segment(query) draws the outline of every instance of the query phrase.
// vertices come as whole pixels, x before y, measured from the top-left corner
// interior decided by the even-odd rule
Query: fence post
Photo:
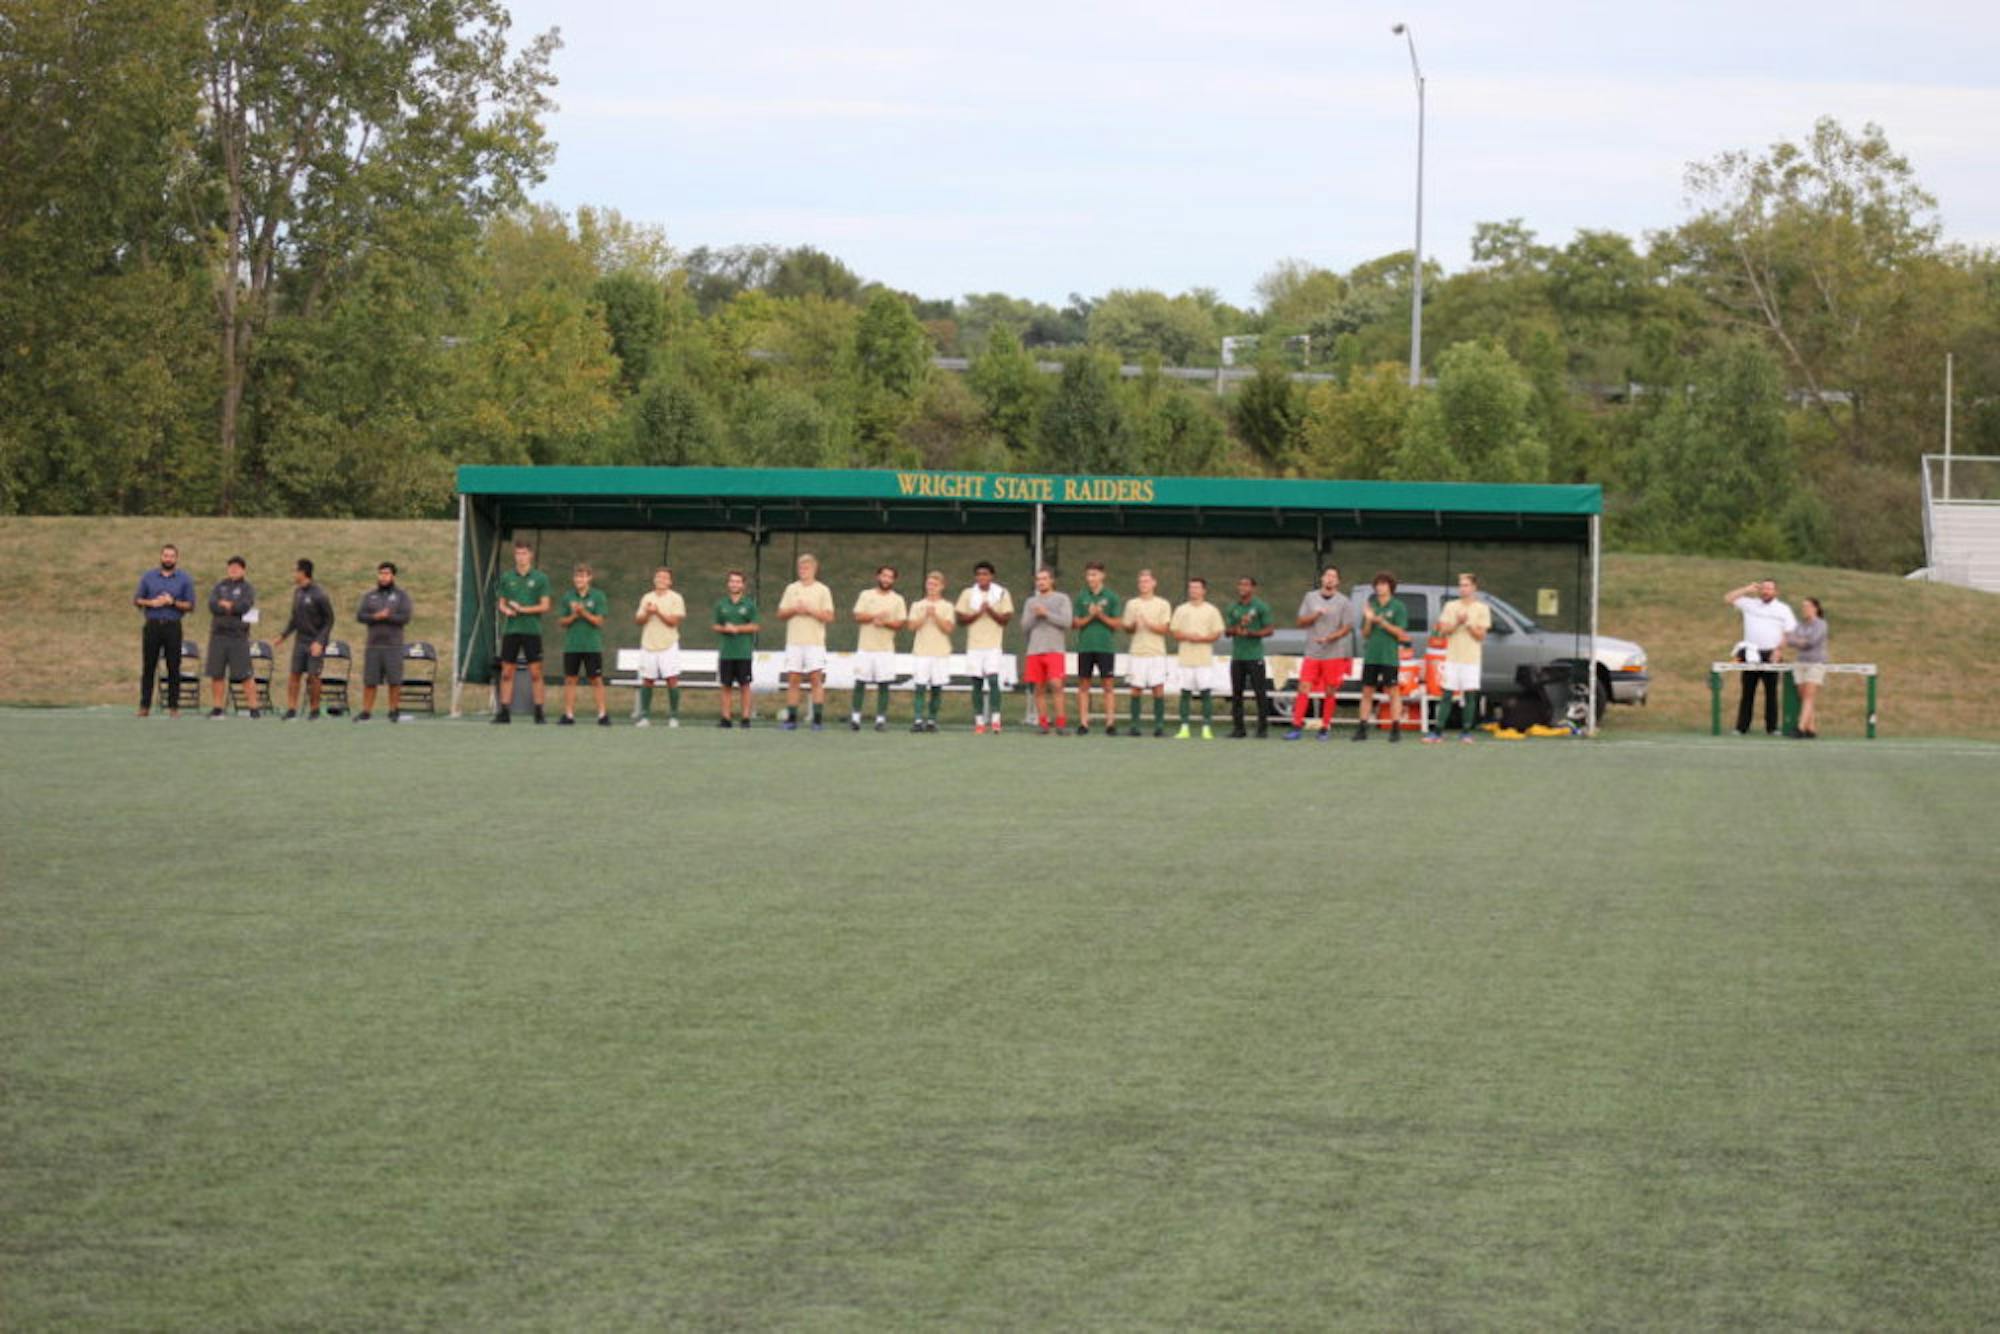
[[[1877,733],[1877,675],[1872,673],[1867,677],[1866,694],[1867,715],[1866,720],[1866,738],[1875,740]]]
[[[1709,684],[1711,695],[1711,736],[1721,736],[1722,711],[1721,696],[1721,673],[1711,669],[1709,676]]]

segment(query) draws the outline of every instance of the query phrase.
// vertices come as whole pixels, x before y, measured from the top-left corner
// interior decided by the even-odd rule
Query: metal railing
[[[1923,458],[1925,499],[1927,507],[1932,504],[2000,505],[2000,456],[1927,454]]]

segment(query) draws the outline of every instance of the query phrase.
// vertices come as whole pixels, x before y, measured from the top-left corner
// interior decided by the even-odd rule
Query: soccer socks
[[[983,722],[985,718],[983,702],[984,696],[984,678],[975,676],[972,681],[971,686],[972,711],[975,723]]]
[[[859,718],[865,701],[867,684],[857,682],[852,689],[851,713],[855,718]]]
[[[1291,717],[1291,724],[1294,730],[1302,729],[1311,704],[1311,694],[1301,685],[1295,686],[1295,694]]]
[[[887,682],[877,684],[877,719],[885,719],[889,711],[890,687]]]
[[[1166,709],[1166,704],[1164,694],[1153,696],[1153,719],[1156,727],[1164,725]]]
[[[1003,698],[1000,677],[996,674],[986,677],[992,722],[1001,722],[1003,707]]]
[[[1205,728],[1213,723],[1213,691],[1204,690],[1200,692],[1202,720]],[[1183,695],[1184,707],[1183,715],[1185,718],[1185,695]]]
[[[1140,727],[1142,711],[1142,696],[1136,691],[1130,695],[1129,708],[1130,725],[1135,734]]]
[[[639,690],[640,712],[642,718],[650,716],[652,709],[653,687],[642,684]]]
[[[1183,724],[1188,723],[1190,719],[1191,693],[1184,690],[1179,692],[1178,703],[1178,719]]]
[[[669,717],[677,720],[679,712],[681,699],[681,688],[677,685],[671,685],[668,689]]]
[[[814,702],[811,707],[811,720],[814,725],[819,725],[823,723],[823,704],[819,702]]]
[[[1479,691],[1466,691],[1463,696],[1463,714],[1461,720],[1461,731],[1468,735],[1478,724],[1479,716]]]

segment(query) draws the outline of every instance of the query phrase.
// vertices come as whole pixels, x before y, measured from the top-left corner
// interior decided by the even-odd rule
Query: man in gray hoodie
[[[245,617],[255,605],[255,590],[245,577],[247,563],[241,555],[229,558],[225,577],[214,585],[208,600],[211,622],[206,673],[211,682],[213,706],[208,718],[223,718],[227,683],[239,683],[244,690],[250,718],[261,718],[256,682],[253,674],[248,627]]]
[[[1050,695],[1054,706],[1054,729],[1059,735],[1067,732],[1065,679],[1067,634],[1075,617],[1069,595],[1054,588],[1054,571],[1045,565],[1035,573],[1035,590],[1023,606],[1022,624],[1026,634],[1026,680],[1034,694],[1040,733],[1051,733]]]
[[[362,706],[354,721],[369,722],[378,685],[387,684],[390,722],[402,722],[400,707],[403,677],[404,629],[413,615],[412,599],[395,582],[397,567],[387,560],[378,566],[376,587],[363,596],[356,618],[367,627],[363,677],[364,689]]]

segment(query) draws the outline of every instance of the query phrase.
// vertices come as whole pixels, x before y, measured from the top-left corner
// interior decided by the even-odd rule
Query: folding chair
[[[322,709],[330,716],[337,716],[347,711],[349,703],[348,689],[353,663],[352,651],[347,641],[331,640],[322,653],[321,690]]]
[[[178,691],[179,707],[200,709],[201,655],[198,646],[191,640],[183,640],[178,675]],[[169,697],[166,692],[173,666],[163,658],[159,667],[155,693],[163,707]]]
[[[410,712],[418,702],[427,713],[435,714],[437,682],[440,666],[440,657],[434,645],[427,642],[414,642],[406,645],[404,653],[404,678],[402,688],[402,708]]]
[[[250,644],[251,678],[256,683],[260,709],[271,709],[271,685],[275,671],[275,657],[273,647],[268,641],[256,640]],[[232,710],[241,711],[246,705],[239,682],[231,681],[228,685],[228,696]]]

